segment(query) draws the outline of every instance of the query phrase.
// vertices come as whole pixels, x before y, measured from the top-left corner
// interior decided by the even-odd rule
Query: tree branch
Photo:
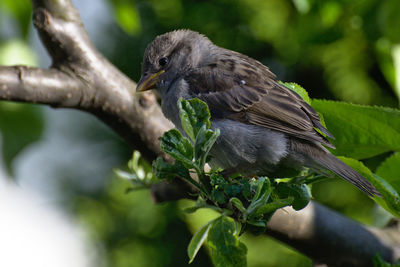
[[[73,73],[76,77],[86,83],[81,104],[81,108],[94,114],[110,126],[130,144],[141,151],[146,156],[161,155],[158,138],[164,132],[172,127],[171,123],[164,118],[155,98],[151,92],[139,96],[135,94],[136,84],[123,74],[97,51],[88,37],[77,11],[72,5],[70,1],[34,1],[34,19],[42,39],[53,59],[53,66],[69,73]],[[146,146],[142,147],[143,141]],[[52,20],[56,24],[50,23]]]
[[[33,20],[41,39],[52,59],[52,66],[48,69],[42,69],[19,66],[9,67],[0,67],[0,99],[45,104],[55,107],[73,108],[92,113],[112,128],[131,145],[142,152],[150,160],[161,154],[158,138],[164,132],[172,127],[171,123],[164,118],[154,95],[150,93],[139,95],[134,94],[136,84],[117,69],[96,50],[86,33],[78,12],[69,0],[33,0]],[[400,256],[400,231],[396,228],[378,229],[363,226],[316,203],[312,203],[299,213],[289,209],[275,213],[269,224],[268,234],[294,247],[314,259],[336,266],[370,266],[372,256],[379,251],[386,260],[392,261]],[[163,183],[156,185],[152,188],[152,194],[156,202],[188,198],[193,189],[181,181],[175,181],[169,184]]]
[[[329,266],[373,266],[372,258],[379,253],[383,258],[392,262],[400,257],[400,233],[398,227],[393,227],[382,229],[364,226],[348,218],[317,203],[312,201],[307,207],[302,210],[298,211],[288,208],[276,212],[268,224],[267,234],[295,248],[319,263],[325,263]]]
[[[66,74],[53,69],[45,70],[36,68],[32,68],[23,66],[7,67],[0,66],[0,75],[1,79],[0,94],[1,99],[14,101],[38,103],[42,103],[55,106],[66,107],[74,107],[79,106],[83,84],[78,80],[72,78]]]

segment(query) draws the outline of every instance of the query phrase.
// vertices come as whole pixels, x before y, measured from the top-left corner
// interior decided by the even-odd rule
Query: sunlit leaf
[[[400,152],[396,152],[398,153],[395,153],[389,157],[377,168],[376,173],[378,175],[384,179],[389,183],[395,188],[397,192],[400,192]]]
[[[341,102],[322,100],[313,100],[312,105],[316,110],[322,113],[329,131],[334,135],[336,139],[331,141],[337,148],[332,152],[338,155],[360,159],[371,157],[382,153],[395,150],[396,151],[400,150],[400,110],[383,107],[375,107],[352,104]]]
[[[238,237],[240,230],[237,223],[231,218],[226,216],[221,216],[215,220],[210,229],[208,235],[207,243],[210,248],[211,252],[211,257],[215,267],[243,267],[247,266],[246,256],[247,252],[247,249],[245,245],[239,241]]]
[[[300,13],[304,14],[308,12],[310,8],[310,5],[308,0],[293,0],[293,2],[296,8]]]
[[[208,237],[208,233],[214,221],[211,221],[201,227],[193,236],[188,246],[187,251],[189,258],[189,263],[191,263],[194,259],[203,244],[207,238]]]
[[[196,202],[195,206],[189,207],[184,209],[184,212],[189,213],[193,213],[200,209],[206,208],[214,210],[218,212],[222,212],[224,210],[214,205],[211,205],[206,202],[202,197],[198,197],[197,201]]]
[[[307,91],[304,88],[297,84],[292,82],[280,82],[281,84],[295,92],[306,102],[311,105],[311,100],[309,96]]]
[[[120,170],[116,169],[118,170],[114,170],[115,174],[120,178],[127,180],[139,180],[138,176],[135,174],[127,172]]]
[[[328,27],[332,27],[337,21],[339,19],[342,12],[342,6],[339,2],[333,1],[324,1],[319,11],[320,11],[321,22],[324,26]]]
[[[0,43],[0,65],[18,65],[37,66],[37,60],[35,52],[29,47],[26,43],[19,40],[10,40],[4,43]]]
[[[228,201],[237,208],[240,212],[245,213],[246,213],[246,210],[241,200],[235,197],[232,198]]]
[[[259,199],[261,195],[265,193],[269,188],[270,186],[270,182],[268,178],[263,177],[259,177],[255,182],[254,180],[254,185],[256,186],[256,190],[252,200],[252,202],[254,202],[258,199]]]
[[[382,195],[382,197],[376,197],[378,196],[373,197],[374,201],[390,212],[395,216],[400,217],[400,200],[399,193],[386,181],[381,177],[377,175],[372,173],[363,163],[354,159],[342,157],[339,157],[341,160],[358,172],[369,181],[373,184],[373,185]]]
[[[136,8],[131,4],[133,3],[119,3],[115,5],[115,12],[117,20],[117,21],[121,28],[127,33],[133,35],[138,34],[141,28],[140,22],[140,18]]]
[[[400,44],[396,44],[395,46],[394,44],[391,53],[393,60],[394,72],[395,78],[396,76],[394,87],[394,91],[397,96],[397,97],[400,102]]]

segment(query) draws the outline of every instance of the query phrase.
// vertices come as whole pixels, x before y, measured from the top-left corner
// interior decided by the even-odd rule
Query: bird
[[[211,129],[220,129],[220,134],[210,152],[211,158],[209,165],[213,168],[221,168],[231,173],[239,173],[249,175],[272,175],[278,169],[299,170],[305,167],[324,175],[335,174],[354,185],[371,197],[381,195],[368,180],[329,152],[327,147],[335,148],[327,138],[335,138],[322,124],[319,114],[295,92],[280,83],[268,67],[256,60],[240,53],[217,46],[206,36],[194,31],[184,29],[172,31],[158,36],[147,46],[143,57],[141,78],[137,85],[136,91],[141,92],[154,89],[161,99],[161,108],[164,115],[183,133],[177,103],[180,98],[187,99],[197,98],[207,103],[211,116]]]

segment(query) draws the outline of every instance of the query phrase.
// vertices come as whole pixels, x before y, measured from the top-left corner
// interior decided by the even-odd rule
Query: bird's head
[[[175,80],[183,75],[192,68],[196,68],[204,58],[203,55],[207,53],[212,44],[208,38],[196,32],[188,30],[178,30],[176,31],[166,33],[155,38],[146,48],[142,65],[142,73],[141,78],[137,86],[137,91],[144,91],[156,88],[162,96]]]

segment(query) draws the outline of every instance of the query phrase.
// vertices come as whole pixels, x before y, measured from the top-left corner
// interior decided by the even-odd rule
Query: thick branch
[[[372,227],[366,227],[319,204],[315,202],[311,202],[308,206],[302,210],[297,212],[291,208],[287,208],[277,211],[269,222],[267,234],[276,238],[281,241],[290,245],[318,262],[325,263],[331,266],[373,266],[372,259],[378,253],[384,258],[389,261],[394,261],[400,257],[400,233],[397,228],[387,228],[383,230]]]
[[[77,107],[80,103],[83,85],[79,80],[72,78],[66,74],[54,69],[45,70],[36,68],[32,68],[23,66],[7,67],[0,66],[0,76],[1,80],[0,91],[0,98],[6,100],[39,103],[63,107]]]
[[[160,152],[158,137],[173,126],[163,116],[155,98],[151,93],[138,96],[134,94],[136,84],[107,61],[95,48],[89,39],[77,11],[68,0],[32,0],[34,11],[33,19],[42,41],[53,61],[51,68],[47,70],[17,66],[13,67],[0,67],[0,99],[46,104],[56,107],[67,107],[83,110],[94,114],[112,128],[131,145],[146,155],[150,159]],[[315,203],[298,212],[291,210],[276,212],[269,225],[269,234],[282,241],[291,245],[312,258],[332,265],[343,266],[368,266],[371,258],[376,252],[380,252],[384,258],[391,261],[400,256],[400,230],[392,228],[382,230],[365,227]],[[184,183],[177,181],[170,184],[160,184],[152,188],[154,199],[158,202],[189,197],[192,189]]]
[[[70,73],[87,85],[82,92],[82,100],[79,108],[90,112],[94,114],[110,126],[134,147],[141,150],[143,154],[148,155],[161,154],[158,138],[163,132],[171,128],[172,124],[164,118],[154,96],[150,93],[139,96],[134,94],[136,84],[117,69],[97,51],[91,42],[85,30],[77,11],[72,5],[70,1],[60,0],[47,1],[32,0],[34,7],[34,21],[43,42],[46,46],[53,60],[53,66],[65,72]],[[146,146],[142,147],[143,141]]]

